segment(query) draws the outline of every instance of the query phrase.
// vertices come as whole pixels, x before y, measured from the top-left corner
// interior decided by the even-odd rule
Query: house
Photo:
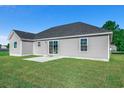
[[[61,56],[70,57],[87,59],[96,60],[101,60],[108,61],[110,57],[110,45],[112,32],[107,30],[102,29],[95,26],[90,25],[82,22],[74,22],[76,23],[72,23],[58,26],[50,28],[46,30],[35,34],[36,33],[31,33],[17,30],[13,30],[10,34],[9,36],[10,48],[10,56],[18,56],[35,55],[39,55],[50,56],[48,55],[57,56]]]
[[[6,45],[2,45],[1,44],[0,49],[7,49],[7,46]]]
[[[8,51],[9,49],[8,50],[7,45],[1,45],[0,43],[0,51]]]
[[[117,50],[117,46],[113,44],[111,44],[110,47],[111,52],[116,52]]]
[[[8,49],[7,46],[8,45],[0,45],[0,49],[2,50],[3,49]]]

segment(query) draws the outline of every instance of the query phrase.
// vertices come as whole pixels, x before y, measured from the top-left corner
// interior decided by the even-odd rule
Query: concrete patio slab
[[[53,57],[47,56],[44,57],[39,57],[27,58],[23,59],[26,60],[39,62],[45,62],[55,60],[60,59],[65,57],[55,56],[56,57],[51,56]]]

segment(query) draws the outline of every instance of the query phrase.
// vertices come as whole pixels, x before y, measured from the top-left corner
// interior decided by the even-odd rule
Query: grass
[[[9,55],[8,51],[0,51],[0,56],[8,56]]]
[[[87,87],[85,88],[95,87],[99,88],[100,87],[124,87],[124,55],[113,54],[112,53],[110,62],[91,61],[87,60],[72,59],[66,58],[61,59],[48,62],[41,63],[28,61],[24,61],[23,58],[25,57],[16,57],[4,56],[0,57],[0,87],[25,87],[49,87],[47,88],[56,87],[75,87]]]
[[[112,51],[112,54],[124,54],[124,51]]]

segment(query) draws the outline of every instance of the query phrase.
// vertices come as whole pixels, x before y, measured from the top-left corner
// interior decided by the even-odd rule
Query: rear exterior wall
[[[55,39],[58,40],[59,45],[58,49],[58,53],[57,55],[61,56],[76,57],[80,57],[86,59],[104,60],[107,61],[105,60],[109,60],[109,35],[105,35],[101,36],[97,36],[81,37],[74,38],[62,39]],[[33,54],[38,55],[50,55],[49,52],[49,41],[51,40],[46,40],[44,41],[37,41],[33,43]],[[80,39],[83,38],[87,38],[88,42],[88,44],[87,51],[80,51]],[[41,46],[38,46],[38,42],[41,42]]]

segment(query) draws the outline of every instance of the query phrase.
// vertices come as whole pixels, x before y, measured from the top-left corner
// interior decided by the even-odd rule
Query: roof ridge
[[[79,23],[84,23],[82,22],[71,22],[73,23],[69,23],[61,25],[54,26],[42,31],[36,34],[38,34],[44,32],[48,30],[52,29],[63,26],[66,26]]]
[[[37,33],[33,33],[20,30],[13,29],[13,31],[21,32],[26,33],[35,34]]]
[[[107,30],[103,28],[101,28],[97,26],[90,24],[82,22],[80,22],[80,23],[90,26],[95,27],[95,28],[107,31],[111,31],[109,30]]]
[[[110,32],[110,30],[106,30],[96,26],[92,25],[82,22],[72,22],[74,23],[70,23],[62,25],[55,26],[45,30],[38,33],[32,33],[19,30],[15,30],[14,28],[13,32],[14,31],[18,34],[19,34],[20,37],[25,38],[29,38],[33,39],[36,38],[34,39],[45,38],[55,37],[66,36],[77,35],[86,34],[97,33]]]
[[[28,32],[17,30],[14,29],[13,31],[21,38],[24,39],[34,39],[36,34]]]

